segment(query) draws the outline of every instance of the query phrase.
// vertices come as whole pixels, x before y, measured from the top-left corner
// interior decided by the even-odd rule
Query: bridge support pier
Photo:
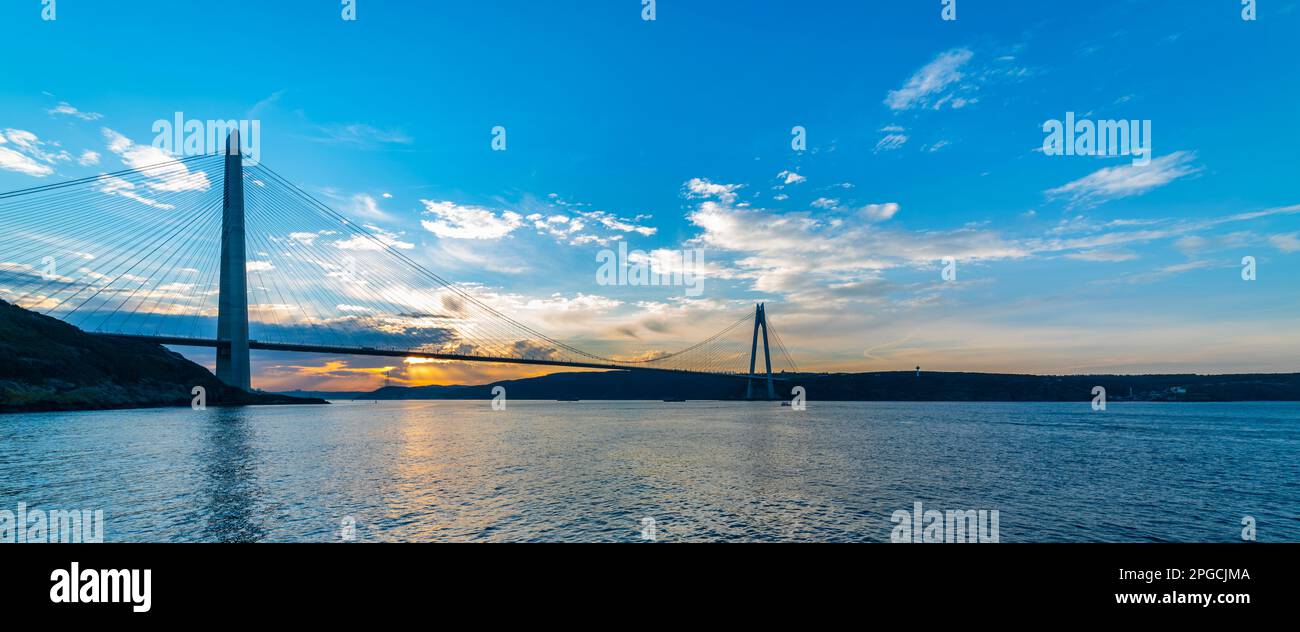
[[[224,170],[224,183],[219,285],[216,375],[224,384],[251,391],[251,374],[249,344],[245,219],[242,159],[238,130],[231,132],[227,140]]]
[[[747,380],[747,387],[746,400],[754,400],[754,384],[757,377],[755,373],[757,346],[760,326],[762,330],[762,340],[765,359],[767,400],[775,400],[776,396],[772,378],[770,352],[768,341],[768,334],[764,304],[760,303],[757,307],[751,349],[751,358],[749,368],[750,379]]]

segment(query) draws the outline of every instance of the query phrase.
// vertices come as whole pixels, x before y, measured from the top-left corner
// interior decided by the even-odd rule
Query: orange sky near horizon
[[[311,390],[328,391],[353,391],[368,392],[388,385],[410,387],[437,385],[476,385],[508,380],[528,378],[564,372],[590,371],[590,369],[434,360],[419,358],[408,358],[398,361],[392,358],[329,358],[324,360],[303,358],[302,361],[265,364],[254,372],[254,387],[269,391]]]

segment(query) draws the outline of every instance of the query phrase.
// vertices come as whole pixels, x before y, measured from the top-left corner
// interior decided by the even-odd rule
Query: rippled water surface
[[[349,516],[361,541],[638,541],[644,517],[655,518],[658,540],[778,540],[889,541],[892,513],[921,501],[926,509],[998,509],[1001,541],[1239,541],[1242,516],[1255,516],[1259,540],[1300,540],[1300,404],[1115,404],[1094,414],[1088,404],[890,403],[811,403],[803,413],[769,403],[511,402],[507,411],[493,412],[487,402],[340,402],[330,406],[55,413],[0,416],[0,508],[103,509],[108,541],[337,541]]]

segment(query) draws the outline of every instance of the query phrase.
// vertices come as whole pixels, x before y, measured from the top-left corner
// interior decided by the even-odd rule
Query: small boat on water
[[[555,401],[560,402],[577,402],[581,401],[580,399],[576,398],[561,398],[563,399],[558,399]]]
[[[685,402],[688,400],[684,399],[665,399],[662,401],[666,402],[670,402],[674,403]]]

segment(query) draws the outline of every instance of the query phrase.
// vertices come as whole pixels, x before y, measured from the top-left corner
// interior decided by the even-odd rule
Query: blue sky
[[[673,349],[730,322],[737,311],[763,299],[803,367],[836,370],[942,369],[1065,373],[1291,371],[1300,346],[1300,187],[1296,186],[1300,68],[1294,62],[1300,15],[1294,0],[1264,0],[1254,21],[1243,21],[1238,0],[1068,3],[958,0],[957,21],[942,21],[940,2],[768,2],[660,1],[653,21],[643,21],[638,0],[460,3],[357,0],[357,21],[343,21],[334,2],[105,2],[59,0],[55,22],[41,21],[39,0],[3,4],[5,71],[0,87],[0,191],[124,168],[106,129],[148,146],[158,119],[258,119],[261,162],[352,217],[385,231],[414,257],[559,337],[627,353]],[[620,240],[643,250],[703,248],[710,270],[702,297],[686,297],[681,289],[597,286],[595,253]],[[1124,157],[1044,156],[1042,124],[1069,112],[1081,118],[1151,121],[1153,153],[1145,168]],[[365,359],[260,358],[261,384],[327,386],[376,379]],[[465,381],[508,375],[503,368],[447,367],[436,380]],[[1258,280],[1240,278],[1245,255],[1257,258]],[[507,151],[491,150],[494,126],[506,128]],[[807,129],[807,150],[791,149],[794,126]],[[957,261],[957,280],[942,280],[943,256]]]

